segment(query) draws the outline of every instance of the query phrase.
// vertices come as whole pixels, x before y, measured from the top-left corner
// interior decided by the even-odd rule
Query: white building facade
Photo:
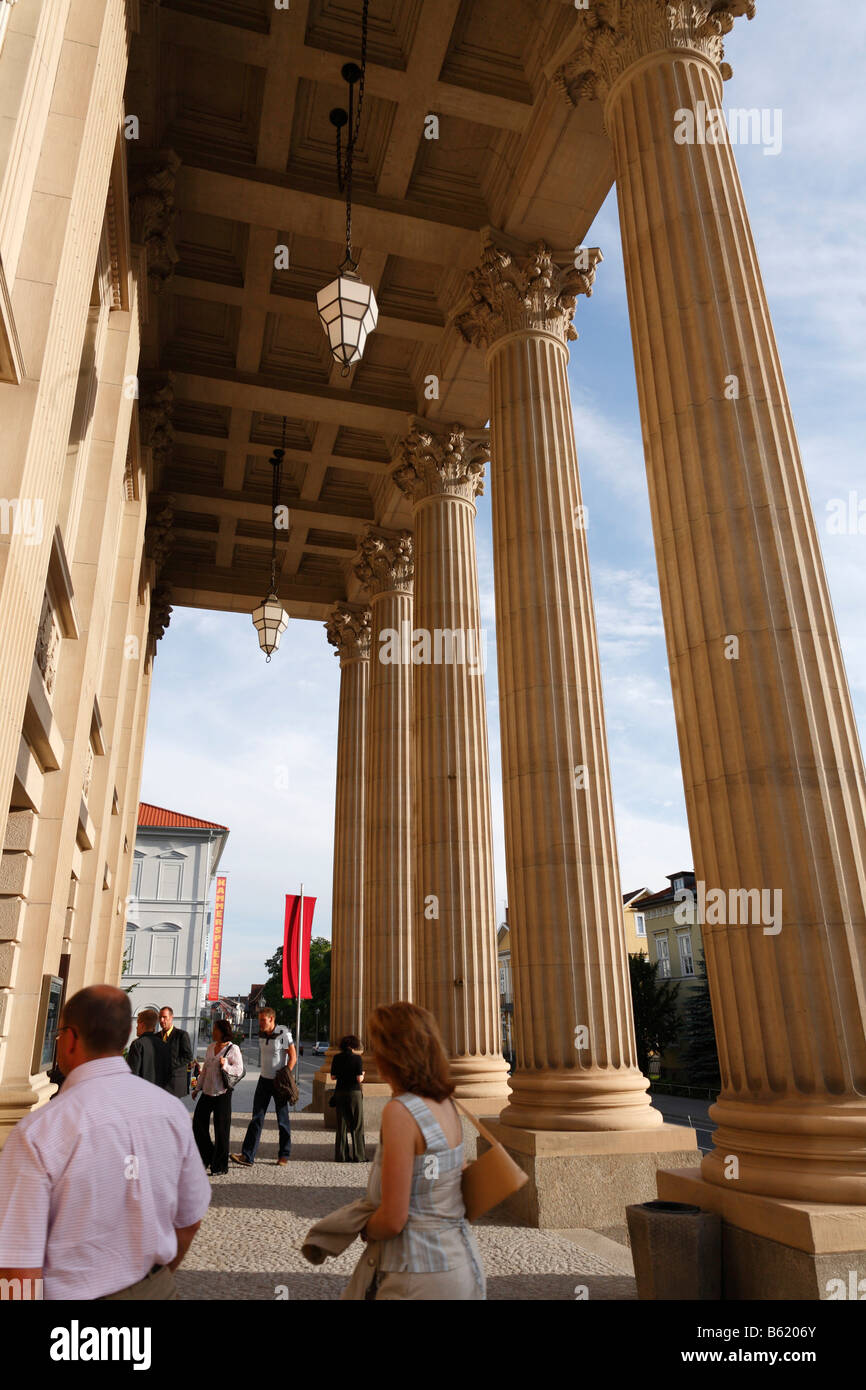
[[[227,827],[145,803],[140,803],[124,944],[123,986],[133,985],[130,996],[134,1013],[149,1007],[172,1007],[176,1024],[190,1033],[194,1046],[198,1036],[200,1015],[208,991],[211,912],[210,905],[213,883],[229,832]]]

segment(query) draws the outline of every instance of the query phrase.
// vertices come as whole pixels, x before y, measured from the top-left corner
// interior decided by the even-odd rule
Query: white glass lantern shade
[[[378,318],[378,307],[373,289],[355,276],[343,274],[317,293],[317,308],[335,360],[347,368],[361,360],[368,335],[376,329]]]
[[[269,660],[274,651],[278,649],[281,636],[288,626],[289,616],[282,606],[277,596],[272,591],[252,613],[252,620],[258,634],[260,647]]]

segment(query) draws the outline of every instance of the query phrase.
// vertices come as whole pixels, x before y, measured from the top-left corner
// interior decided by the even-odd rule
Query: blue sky
[[[866,534],[835,534],[828,526],[833,498],[866,500],[863,448],[866,428],[866,167],[862,56],[866,48],[866,9],[836,0],[760,0],[755,21],[739,21],[726,47],[735,74],[725,89],[725,106],[778,108],[782,113],[782,152],[768,157],[759,146],[738,146],[737,158],[780,348],[818,526],[858,721],[866,723]],[[280,942],[283,895],[300,885],[318,897],[314,931],[329,936],[339,667],[319,623],[292,622],[271,665],[263,663],[249,616],[176,609],[156,659],[141,799],[221,822],[232,829],[222,867],[228,870],[222,988],[235,993],[264,978],[263,961]],[[679,766],[643,460],[615,194],[611,194],[585,242],[605,252],[592,299],[579,301],[570,375],[598,623],[623,889],[663,886],[666,874],[692,864]],[[491,642],[487,689],[493,787],[497,906],[501,917],[506,898],[496,673]],[[479,568],[485,626],[495,627],[489,484],[478,515]]]

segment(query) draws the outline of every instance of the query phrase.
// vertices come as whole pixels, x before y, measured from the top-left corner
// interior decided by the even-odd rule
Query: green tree
[[[677,1040],[680,1028],[677,1006],[679,984],[667,979],[657,979],[658,962],[652,962],[641,952],[629,955],[631,987],[639,1069],[646,1075],[649,1070],[649,1052],[653,1050],[662,1053]]]
[[[121,977],[124,978],[129,974],[131,967],[129,948],[124,953],[122,962]],[[138,986],[138,981],[130,984],[121,986],[126,994],[131,994]]]
[[[315,1028],[315,1010],[319,1009],[319,1037],[327,1039],[329,1035],[330,980],[331,968],[331,944],[326,938],[312,938],[310,949],[310,979],[312,999],[302,1001],[301,1014],[301,1036],[312,1034]],[[268,972],[268,980],[262,995],[262,1002],[275,1009],[277,1022],[287,1025],[294,1031],[297,1018],[297,1000],[282,998],[282,966],[283,948],[279,947],[274,956],[265,961],[265,967]]]
[[[684,1008],[686,1043],[683,1058],[683,1066],[686,1072],[689,1085],[713,1087],[721,1084],[719,1063],[711,1002],[705,961],[702,956],[696,963],[696,975],[700,983],[691,993]]]

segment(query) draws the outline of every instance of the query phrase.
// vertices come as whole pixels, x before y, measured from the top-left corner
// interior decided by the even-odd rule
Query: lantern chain
[[[277,512],[281,490],[281,475],[282,465],[285,455],[287,419],[283,416],[282,423],[282,446],[275,449],[270,461],[273,467],[272,486],[272,550],[271,573],[271,593],[276,595],[276,578],[277,556],[276,552],[277,530]]]
[[[358,81],[357,107],[354,103],[354,85],[350,82],[349,95],[349,114],[345,161],[342,151],[341,126],[336,127],[338,185],[340,192],[346,191],[346,260],[344,264],[354,270],[357,264],[352,258],[352,206],[353,172],[355,147],[360,134],[365,89],[369,9],[369,0],[364,0],[362,15],[362,31],[360,77]]]

